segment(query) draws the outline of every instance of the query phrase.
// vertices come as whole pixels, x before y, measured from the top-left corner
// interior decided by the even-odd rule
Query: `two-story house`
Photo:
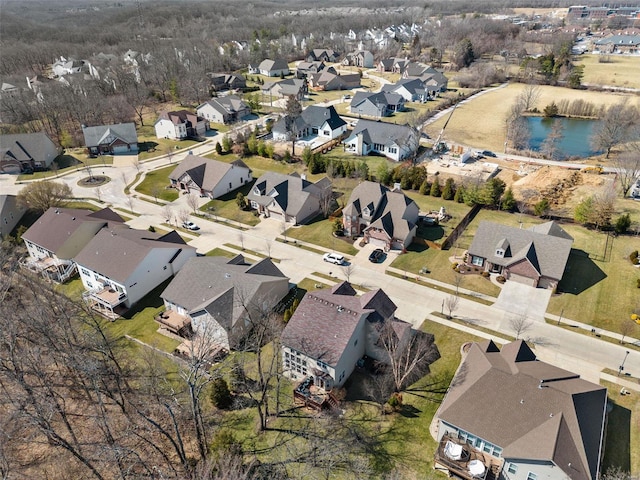
[[[242,254],[230,259],[223,257],[199,257],[189,259],[161,295],[166,308],[155,320],[176,334],[185,335],[192,331],[200,335],[205,335],[228,350],[237,346],[251,330],[253,324],[270,312],[289,292],[289,280],[274,264],[270,259],[264,259],[252,265],[246,262]]]
[[[235,95],[229,95],[224,97],[216,97],[198,106],[196,110],[198,116],[202,117],[210,122],[227,124],[239,121],[251,114],[251,109],[241,98]]]
[[[491,341],[470,344],[431,425],[437,432],[438,447],[435,456],[435,468],[463,480],[539,480],[595,480],[599,478],[607,410],[607,389],[582,379],[576,374],[538,360],[524,341],[518,340],[503,346],[501,350]]]
[[[410,79],[401,79],[394,84],[388,84],[383,86],[381,91],[398,94],[402,96],[406,102],[426,102],[435,95],[436,87],[426,85],[419,79],[414,78]]]
[[[130,228],[126,225],[115,225],[100,230],[74,258],[84,289],[83,298],[90,307],[109,318],[116,318],[154,289],[177,273],[188,259],[196,256],[196,248],[187,245],[177,232],[173,231],[163,234]]]
[[[215,199],[241,187],[253,179],[251,169],[240,159],[227,163],[190,154],[170,173],[169,178],[173,187],[186,192],[196,191],[200,195]]]
[[[41,274],[46,278],[56,282],[63,283],[76,273],[75,257],[100,230],[123,224],[124,220],[109,208],[94,212],[82,209],[60,208],[52,207],[42,214],[22,236],[29,255],[28,259],[22,264],[27,268]]]
[[[280,58],[275,60],[269,59],[265,59],[258,65],[256,73],[269,77],[275,77],[285,75],[289,75],[290,71],[287,63],[285,59]]]
[[[392,160],[397,161],[412,157],[417,152],[419,145],[419,136],[417,130],[407,125],[400,125],[377,121],[373,121],[360,119],[351,134],[344,142],[346,151],[358,155],[367,155],[371,153],[377,153],[383,155]]]
[[[312,384],[323,393],[344,385],[360,360],[366,355],[380,362],[388,363],[390,353],[381,346],[380,337],[383,326],[391,325],[400,345],[406,345],[412,334],[411,325],[395,318],[394,314],[397,308],[383,290],[376,289],[359,296],[348,282],[342,282],[332,287],[307,293],[301,301],[285,328],[281,336],[283,369],[283,373],[290,378]]]
[[[190,112],[186,110],[170,111],[166,111],[161,113],[154,126],[157,138],[164,138],[176,140],[182,140],[190,137],[192,138],[203,137],[209,128],[209,124],[206,119]]]
[[[26,208],[18,203],[15,195],[0,194],[0,240],[9,236],[26,211]]]
[[[346,131],[347,123],[338,114],[333,106],[325,107],[312,105],[303,110],[295,125],[289,116],[285,116],[280,119],[274,124],[272,129],[273,139],[277,141],[289,141],[294,134],[297,138],[303,138],[310,135],[315,135],[321,138],[329,140],[341,137]]]
[[[343,210],[343,228],[347,235],[354,236],[362,234],[367,242],[385,249],[406,249],[411,243],[416,234],[419,215],[419,209],[416,203],[402,192],[398,185],[393,191],[378,183],[367,181],[363,181],[353,191],[346,206]]]

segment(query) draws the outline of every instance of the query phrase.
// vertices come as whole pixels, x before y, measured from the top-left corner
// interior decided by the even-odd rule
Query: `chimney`
[[[402,191],[400,183],[394,183],[394,185],[392,191],[394,192],[398,192]]]

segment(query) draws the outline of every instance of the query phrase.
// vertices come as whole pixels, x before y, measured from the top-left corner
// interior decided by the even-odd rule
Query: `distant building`
[[[234,123],[239,121],[251,114],[251,110],[247,104],[239,97],[235,95],[229,95],[224,97],[216,97],[199,105],[196,109],[198,116],[202,117],[211,122],[226,124]]]

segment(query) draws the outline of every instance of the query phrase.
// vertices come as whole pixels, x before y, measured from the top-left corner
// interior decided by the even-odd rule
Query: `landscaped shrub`
[[[452,263],[451,266],[453,270],[456,270],[458,268],[459,264],[457,263]]]
[[[503,276],[499,276],[496,278],[497,282],[502,284],[506,282],[506,278]]]
[[[637,265],[639,262],[639,253],[637,249],[636,251],[634,251],[630,254],[629,258],[632,264]]]
[[[490,277],[490,273],[486,271],[484,271],[480,274],[485,278],[489,278]]]
[[[637,288],[639,288],[640,290],[640,279],[637,279]]]
[[[219,377],[213,380],[211,389],[211,393],[210,397],[212,402],[217,408],[222,409],[227,409],[232,405],[233,398],[230,392],[229,387],[225,379],[221,377]]]

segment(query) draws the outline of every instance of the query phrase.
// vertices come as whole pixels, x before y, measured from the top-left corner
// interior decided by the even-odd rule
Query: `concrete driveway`
[[[532,320],[544,323],[544,318],[551,295],[552,291],[548,289],[536,288],[513,281],[507,281],[502,288],[497,300],[493,305],[494,307],[518,316],[525,315]]]

